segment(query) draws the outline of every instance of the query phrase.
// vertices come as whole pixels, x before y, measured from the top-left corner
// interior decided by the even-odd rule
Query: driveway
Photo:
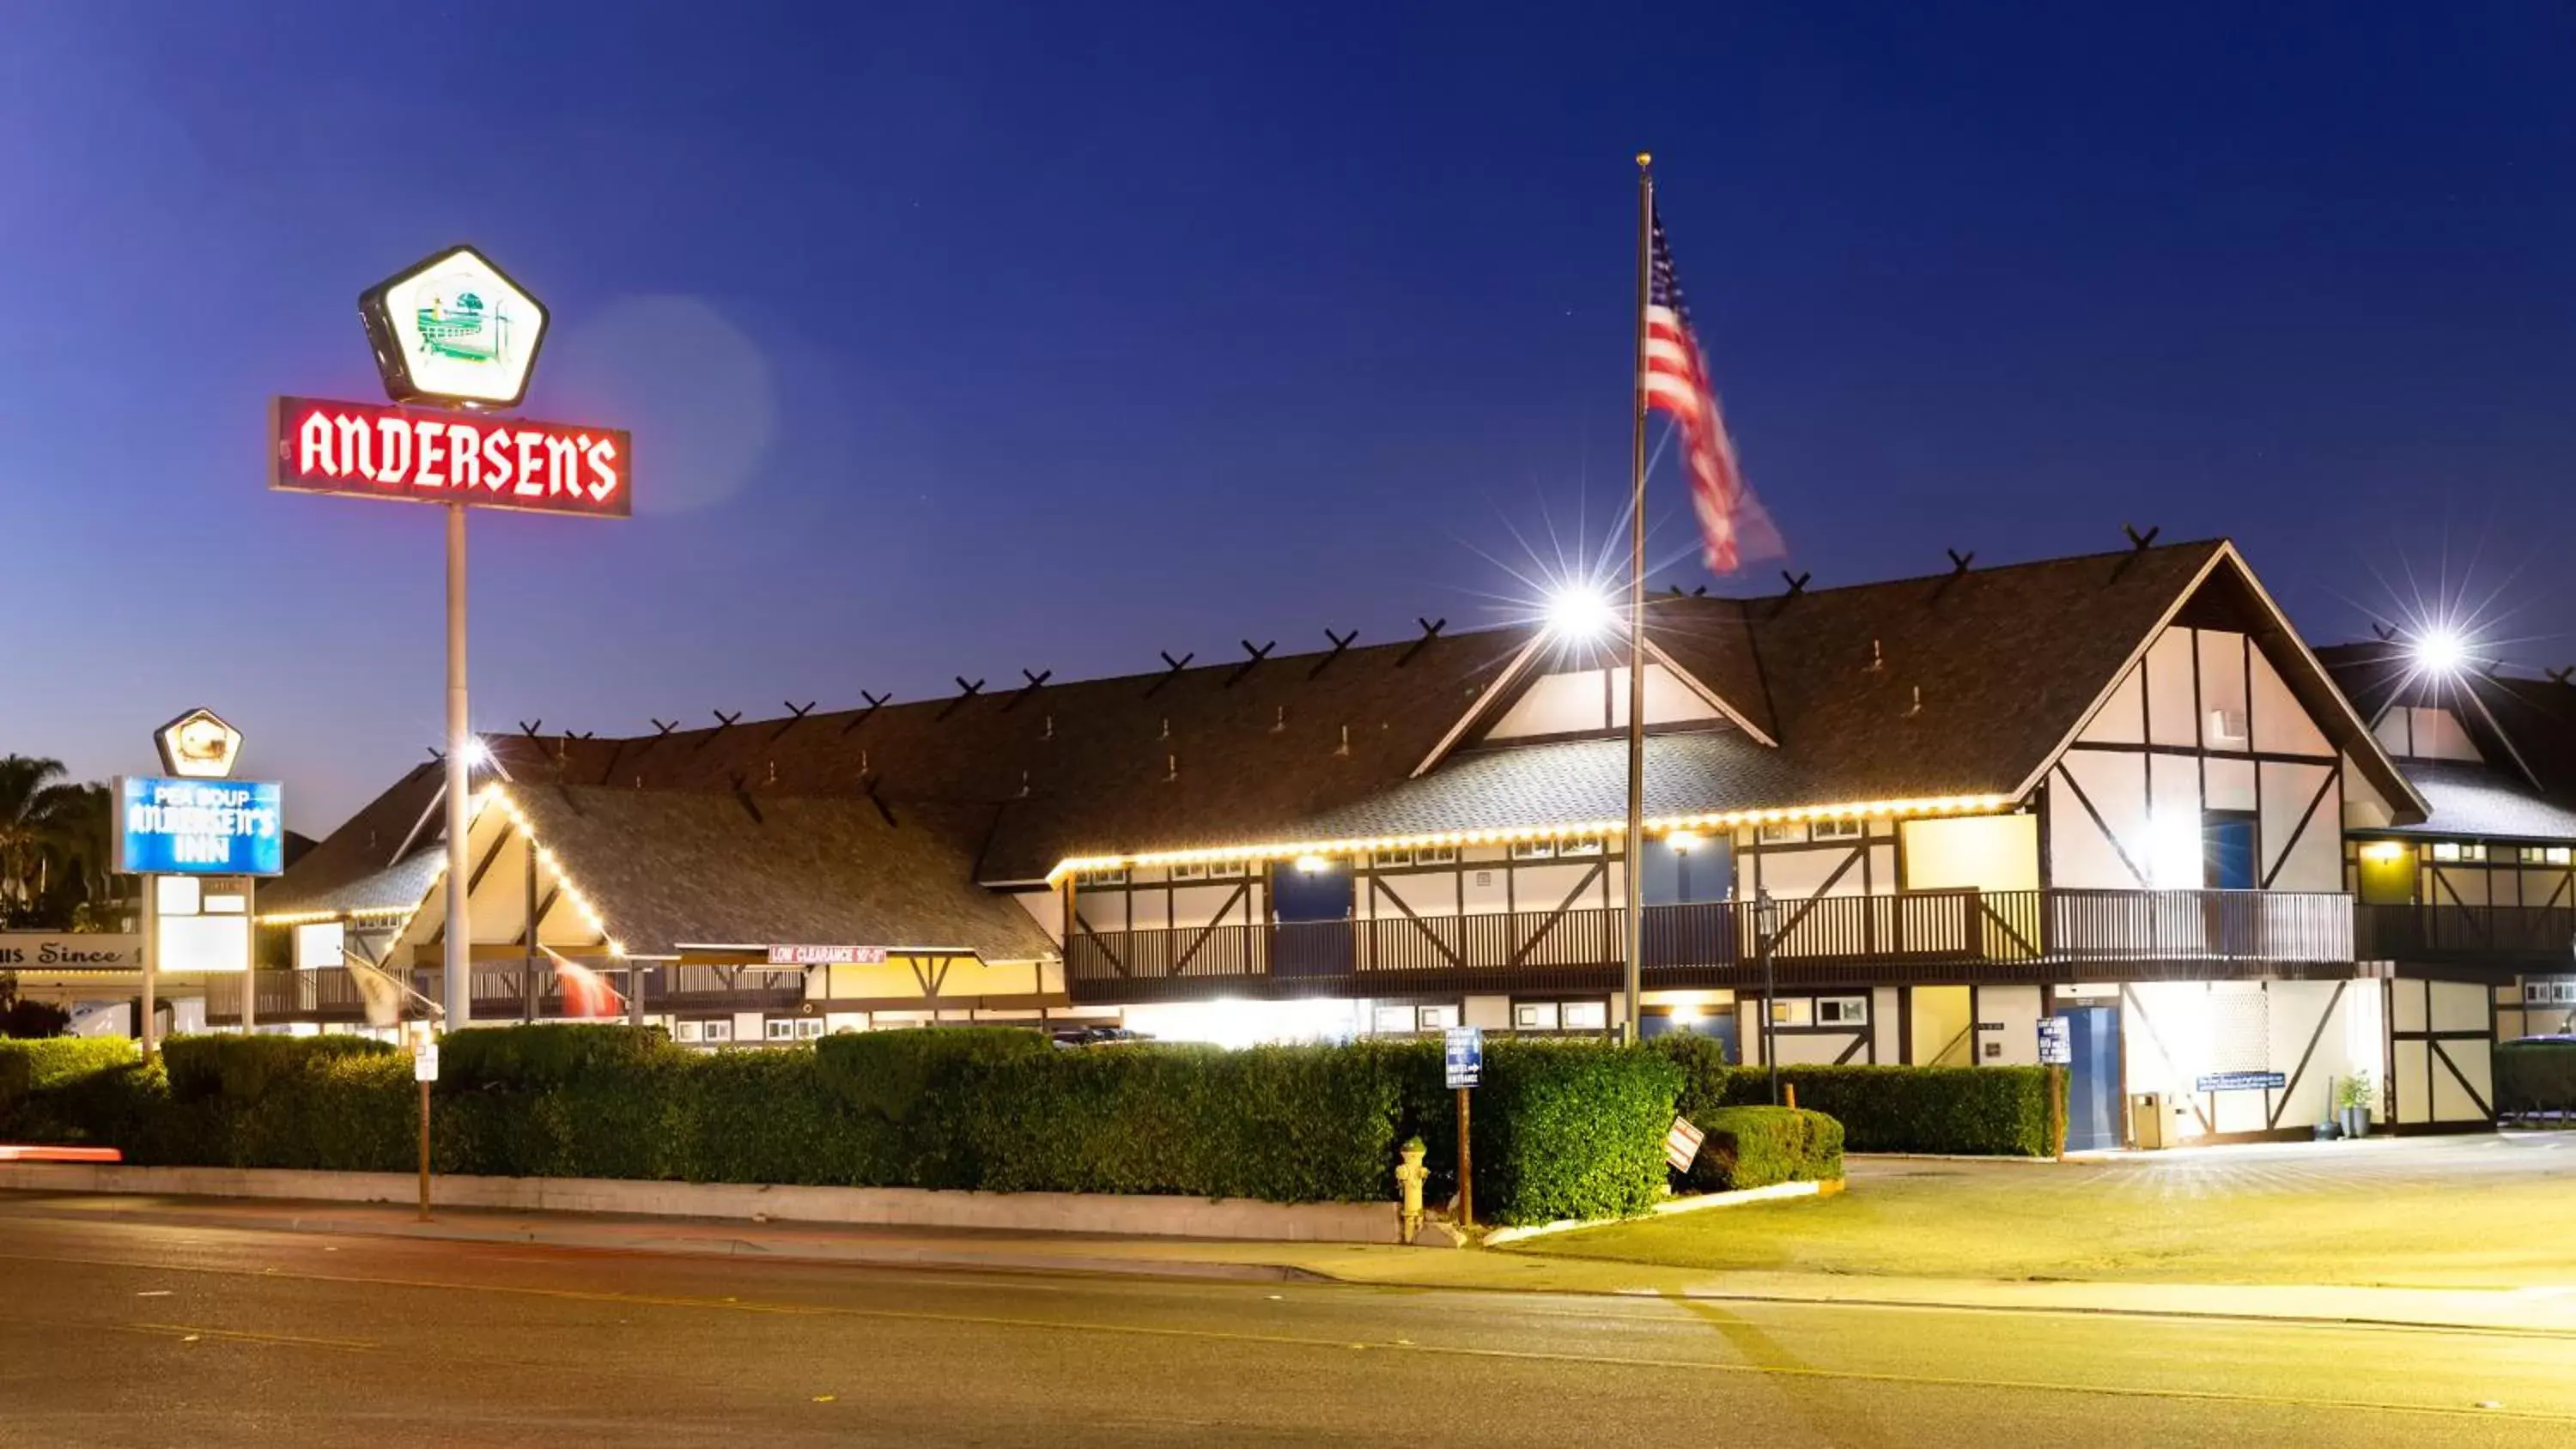
[[[1855,1157],[1844,1195],[1674,1216],[1529,1241],[1520,1251],[1699,1268],[2003,1279],[2576,1289],[2576,1237],[2564,1230],[2576,1193],[2576,1133],[2509,1134],[2226,1147],[2109,1156],[2063,1163]]]

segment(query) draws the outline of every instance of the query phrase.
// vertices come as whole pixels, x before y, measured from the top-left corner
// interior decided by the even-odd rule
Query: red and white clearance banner
[[[625,430],[505,418],[429,412],[370,404],[279,396],[272,407],[272,489],[622,518],[631,516],[631,437]]]
[[[770,965],[858,964],[883,964],[888,958],[888,949],[884,947],[820,945],[771,945],[767,950]]]

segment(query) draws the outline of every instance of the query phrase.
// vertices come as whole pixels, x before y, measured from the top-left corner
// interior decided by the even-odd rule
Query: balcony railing
[[[2445,902],[2401,905],[2363,904],[2356,907],[2358,953],[2362,959],[2412,963],[2493,967],[2503,971],[2568,970],[2576,943],[2576,906],[2493,906]]]
[[[2004,892],[1934,891],[1776,901],[1769,949],[1771,970],[1784,987],[1928,981],[2030,981],[2248,974],[2348,964],[2355,959],[2351,904],[2345,895],[2244,891],[2129,891],[2054,889]],[[1595,908],[1548,913],[1499,913],[1076,934],[1066,945],[1068,988],[1076,1002],[1146,1001],[1221,996],[1384,995],[1465,990],[1605,990],[1616,984],[1628,950],[1624,910]],[[1643,912],[1642,973],[1649,988],[1759,985],[1764,957],[1752,903],[1648,906]]]
[[[599,968],[609,984],[622,994],[631,993],[630,974],[640,974],[643,1009],[647,1014],[790,1010],[805,1000],[805,972],[800,968],[780,969],[679,964],[646,964],[635,972],[617,965]],[[365,1019],[364,1003],[348,970],[257,971],[256,1019],[261,1022],[357,1022]],[[473,967],[473,1007],[476,1021],[507,1021],[528,1013],[540,1019],[564,1015],[551,964],[539,964],[531,978],[520,963],[483,963]],[[237,1023],[240,1017],[241,977],[209,977],[207,984],[207,1015],[209,1023]],[[412,969],[407,980],[414,990],[433,1001],[443,1001],[444,968]],[[406,1015],[421,1014],[416,1002]]]

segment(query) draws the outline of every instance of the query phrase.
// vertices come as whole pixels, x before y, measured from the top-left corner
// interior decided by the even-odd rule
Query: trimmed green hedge
[[[2044,1067],[1782,1066],[1782,1085],[1795,1084],[1798,1106],[1829,1114],[1843,1124],[1849,1151],[2045,1157],[2051,1155],[2051,1076]],[[1769,1103],[1766,1075],[1749,1070],[1736,1073],[1728,1088],[1729,1102],[1740,1105]]]
[[[185,1035],[172,1037],[163,1044],[163,1059],[173,1095],[182,1101],[200,1101],[220,1097],[240,1101],[258,1101],[274,1082],[299,1076],[311,1065],[347,1058],[384,1057],[397,1053],[392,1045],[356,1035],[337,1034],[311,1037],[222,1035]]]
[[[1707,1133],[1694,1169],[1706,1164],[1719,1192],[1807,1181],[1829,1182],[1843,1178],[1844,1127],[1832,1117],[1819,1111],[1765,1106],[1723,1107],[1694,1122]]]
[[[1798,1106],[1831,1116],[1842,1124],[1850,1151],[2022,1156],[2053,1156],[2050,1101],[2054,1090],[2047,1068],[2038,1067],[1782,1066],[1778,1075],[1784,1088],[1795,1085]],[[1710,1114],[1725,1106],[1770,1105],[1769,1075],[1761,1068],[1727,1065],[1717,1040],[1691,1033],[1677,1033],[1653,1039],[1646,1046],[1671,1060],[1685,1074],[1677,1110],[1704,1128]],[[1714,1191],[1716,1178],[1704,1155],[1688,1178],[1694,1189]]]
[[[2507,1043],[2494,1048],[2495,1107],[2500,1115],[2576,1111],[2576,1043]]]
[[[1224,1049],[1140,1042],[1061,1051],[1035,1033],[993,1027],[831,1036],[815,1047],[698,1052],[671,1045],[660,1032],[619,1026],[544,1025],[478,1029],[445,1038],[433,1112],[433,1159],[442,1173],[1241,1196],[1283,1201],[1390,1200],[1396,1143],[1418,1131],[1432,1144],[1436,1198],[1454,1192],[1455,1118],[1438,1041]],[[173,1040],[166,1074],[122,1060],[36,1088],[0,1125],[45,1139],[116,1144],[136,1163],[408,1170],[416,1157],[416,1095],[407,1058],[349,1037]],[[1660,1146],[1683,1075],[1659,1054],[1592,1043],[1491,1041],[1473,1115],[1478,1218],[1499,1224],[1638,1213],[1652,1204],[1665,1182]]]
[[[139,1049],[132,1040],[121,1037],[60,1037],[35,1039],[0,1038],[0,1062],[15,1061],[25,1064],[27,1090],[45,1090],[105,1069],[139,1061]]]

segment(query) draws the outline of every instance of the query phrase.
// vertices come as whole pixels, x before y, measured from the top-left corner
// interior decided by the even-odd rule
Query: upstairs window
[[[1762,844],[1784,844],[1805,843],[1809,838],[1808,826],[1801,822],[1776,822],[1761,825],[1757,832],[1757,839]]]
[[[1811,838],[1817,841],[1860,839],[1864,833],[1864,823],[1857,819],[1831,819],[1814,821],[1811,828]]]

